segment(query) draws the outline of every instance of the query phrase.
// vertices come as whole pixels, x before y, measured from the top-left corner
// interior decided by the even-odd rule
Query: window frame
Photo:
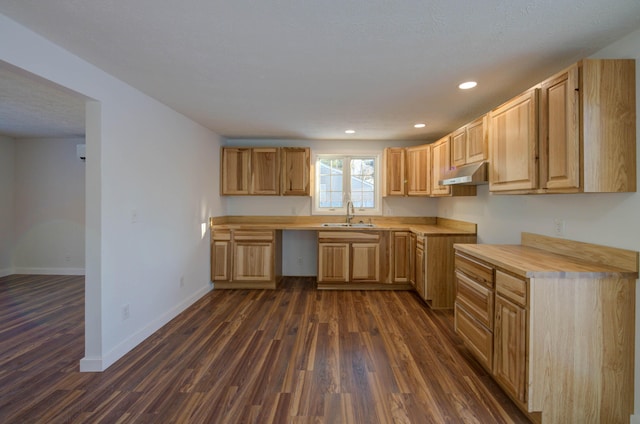
[[[382,189],[381,184],[382,160],[382,156],[380,152],[360,152],[330,153],[314,152],[312,156],[313,172],[311,196],[312,198],[312,215],[346,215],[346,202],[343,202],[343,207],[325,208],[319,206],[320,197],[319,188],[319,172],[318,161],[321,159],[347,159],[344,168],[348,170],[348,175],[343,180],[343,196],[346,192],[350,197],[351,193],[350,181],[351,177],[351,165],[350,161],[353,159],[363,159],[368,158],[374,160],[374,201],[375,207],[371,208],[355,208],[355,215],[382,215]]]

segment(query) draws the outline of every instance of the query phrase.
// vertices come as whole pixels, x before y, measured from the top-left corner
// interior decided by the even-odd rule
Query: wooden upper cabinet
[[[404,196],[406,193],[405,152],[405,148],[384,148],[384,173],[385,177],[384,194],[386,196]]]
[[[310,192],[310,148],[281,148],[281,195],[288,195],[309,196]]]
[[[490,112],[490,191],[527,190],[537,188],[537,174],[538,102],[538,88],[532,88]]]
[[[245,195],[249,194],[250,176],[251,152],[251,148],[222,148],[222,155],[221,178],[221,194],[226,195]]]
[[[466,154],[465,163],[468,164],[486,160],[488,159],[488,115],[481,116],[466,126]]]
[[[451,193],[451,186],[444,186],[439,184],[439,182],[450,169],[450,137],[446,136],[431,145],[432,155],[432,183],[431,196],[449,196]]]
[[[429,145],[423,145],[419,146],[406,148],[407,166],[407,194],[410,196],[426,196],[430,194],[431,190],[431,175],[430,171],[431,155],[431,149]]]
[[[578,66],[574,65],[566,71],[543,82],[540,89],[540,187],[550,189],[559,188],[580,189],[579,167],[580,161],[579,114],[579,77]]]
[[[466,157],[467,135],[466,127],[462,127],[451,134],[451,166],[461,166],[466,164]]]
[[[279,160],[279,148],[252,148],[251,165],[251,179],[250,194],[259,195],[279,195],[279,177],[280,173]]]
[[[586,59],[547,79],[537,86],[490,112],[490,190],[495,192],[536,193],[620,192],[636,192],[636,142],[635,61],[630,59]]]
[[[487,147],[488,135],[487,115],[477,118],[477,119],[457,130],[451,134],[451,165],[457,167],[488,159],[488,151]]]

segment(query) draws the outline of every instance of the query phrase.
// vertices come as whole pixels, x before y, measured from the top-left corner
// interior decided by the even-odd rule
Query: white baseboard
[[[183,301],[162,315],[140,330],[130,336],[104,355],[102,358],[83,358],[80,362],[80,371],[86,372],[99,371],[103,371],[125,355],[151,335],[194,303],[211,290],[211,286],[205,286]]]
[[[44,275],[85,275],[85,268],[56,268],[52,267],[48,268],[30,267],[18,267],[13,269],[13,274],[21,274]]]
[[[638,414],[633,414],[635,415],[631,415],[630,420],[630,424],[640,424],[640,415]]]
[[[0,277],[3,277],[14,274],[15,273],[12,268],[0,268]]]
[[[100,372],[104,370],[102,363],[102,358],[88,358],[86,357],[80,360],[80,372]]]

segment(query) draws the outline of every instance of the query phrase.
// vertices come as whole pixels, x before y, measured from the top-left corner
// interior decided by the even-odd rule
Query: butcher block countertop
[[[445,235],[463,235],[476,234],[477,224],[443,218],[431,217],[373,217],[356,215],[353,219],[352,223],[371,223],[374,227],[363,227],[359,226],[347,227],[331,227],[323,226],[324,223],[340,223],[345,221],[345,216],[234,216],[214,217],[209,220],[212,230],[228,229],[253,230],[263,229],[272,230],[301,230],[324,231],[410,231],[418,235],[428,235],[432,236]]]
[[[456,244],[455,249],[461,253],[465,253],[524,278],[606,278],[613,277],[638,279],[638,252],[550,237],[527,233],[522,233],[522,245],[462,244]]]

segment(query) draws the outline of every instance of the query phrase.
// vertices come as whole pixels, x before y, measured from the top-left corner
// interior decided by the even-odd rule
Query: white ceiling
[[[453,130],[565,66],[593,53],[640,26],[640,0],[489,0],[475,1],[437,0],[184,0],[178,1],[0,0],[0,13],[24,25],[223,136],[234,138],[384,139],[434,139]],[[478,80],[478,88],[464,92],[457,89],[457,84],[468,79]],[[428,126],[417,131],[412,124],[425,121]],[[358,131],[352,136],[343,134],[348,127]]]

